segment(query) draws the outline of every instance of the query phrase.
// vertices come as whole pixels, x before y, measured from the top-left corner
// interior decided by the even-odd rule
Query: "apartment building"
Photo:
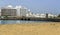
[[[17,6],[15,7],[17,10],[16,14],[17,12],[17,16],[26,16],[27,12],[28,14],[28,9],[25,7],[21,6]]]
[[[16,16],[16,9],[12,9],[5,8],[1,9],[1,16]]]

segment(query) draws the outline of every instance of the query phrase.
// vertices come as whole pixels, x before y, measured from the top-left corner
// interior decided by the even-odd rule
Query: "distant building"
[[[46,18],[46,14],[40,14],[40,18]]]
[[[0,17],[1,15],[1,8],[0,10]]]
[[[27,12],[28,14],[28,9],[25,7],[21,6],[17,6],[15,7],[17,10],[16,14],[17,12],[17,16],[26,16]]]
[[[28,18],[29,17],[33,17],[42,18],[46,18],[46,14],[34,14],[30,12],[31,13],[26,14]]]
[[[26,17],[34,17],[33,13],[30,12],[26,14]]]
[[[48,13],[48,18],[53,18],[57,17],[57,15],[49,14]]]
[[[1,16],[16,16],[16,9],[1,9]]]
[[[13,8],[11,5],[7,5],[9,6],[3,7],[1,9],[1,16],[16,16],[21,17],[22,16],[26,16],[27,12],[28,14],[28,9],[25,7],[21,6],[17,6]]]
[[[16,6],[15,9],[17,10],[16,13],[17,17],[20,17],[20,10],[21,6]]]
[[[16,16],[16,11],[18,11],[10,6],[7,7],[3,8],[1,8],[1,16]]]
[[[30,9],[27,9],[27,8],[23,6],[19,6],[13,7],[11,5],[7,5],[9,6],[3,7],[0,9],[0,16],[13,16],[22,17],[23,16],[28,17],[32,17],[45,18],[53,18],[58,16],[51,14],[35,14],[30,11]]]
[[[28,12],[26,8],[21,8],[20,11],[20,16],[26,16],[27,12]]]

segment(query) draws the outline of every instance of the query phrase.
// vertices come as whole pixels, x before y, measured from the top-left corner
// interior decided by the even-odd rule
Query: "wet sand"
[[[32,23],[20,24],[0,24],[0,35],[60,35],[60,22],[42,22],[40,23]]]

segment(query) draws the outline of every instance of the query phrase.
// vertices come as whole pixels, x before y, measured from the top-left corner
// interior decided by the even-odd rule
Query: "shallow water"
[[[21,23],[27,23],[38,22],[49,22],[47,21],[32,21],[20,20],[0,20],[0,24],[10,24]]]

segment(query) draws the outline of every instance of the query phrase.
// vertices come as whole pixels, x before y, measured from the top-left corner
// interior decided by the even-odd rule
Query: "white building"
[[[46,18],[46,14],[40,14],[40,18]]]
[[[48,18],[52,18],[57,17],[57,15],[49,14],[48,13]]]
[[[27,12],[26,17],[34,17],[33,14],[30,10],[29,8],[28,10],[28,14]]]
[[[28,12],[27,8],[23,7],[20,9],[20,16],[26,16],[26,15]]]
[[[18,6],[14,7],[10,5],[6,6],[1,8],[1,16],[9,15],[12,16],[18,16],[18,17],[22,16],[26,16],[27,12],[28,14],[28,9],[26,7],[22,6]]]
[[[48,17],[46,14],[34,14],[30,12],[31,13],[26,14],[28,18],[29,17],[33,17],[42,18],[52,18],[57,17],[57,15],[49,14],[48,13]]]
[[[1,15],[1,8],[0,10],[0,17]]]
[[[14,8],[18,10],[17,11],[16,13],[19,18],[20,16],[20,10],[21,6],[17,6]]]
[[[26,16],[27,12],[28,14],[28,9],[25,7],[21,6],[17,6],[15,7],[17,10],[16,14],[17,12],[17,16]]]
[[[0,9],[0,16],[10,15],[11,16],[15,16],[22,17],[20,16],[32,17],[37,17],[42,18],[46,18],[46,14],[35,14],[30,11],[30,9],[25,8],[27,7],[22,6],[18,6],[14,7],[10,5],[7,6]],[[58,16],[52,14],[48,14],[48,18],[53,18]]]
[[[27,17],[33,17],[42,18],[46,18],[46,14],[34,14],[30,12],[31,13],[27,14],[26,13]]]

